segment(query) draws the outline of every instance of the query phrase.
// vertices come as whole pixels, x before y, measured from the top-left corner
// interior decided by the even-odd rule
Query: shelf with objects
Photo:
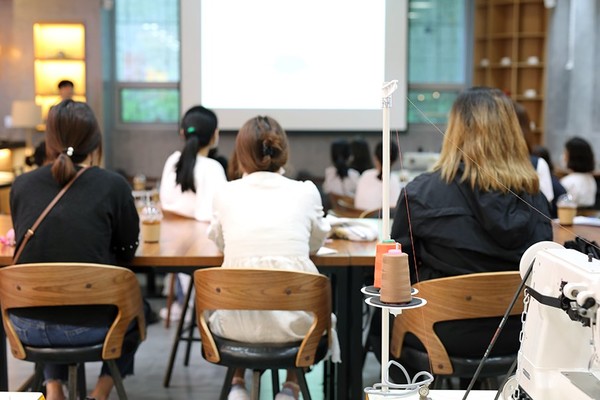
[[[477,0],[475,4],[473,62],[473,85],[495,87],[502,90],[526,108],[531,120],[535,144],[543,144],[544,140],[543,132],[545,85],[546,35],[547,37],[548,13],[543,0]]]
[[[80,23],[34,23],[34,69],[35,91],[35,102],[42,107],[42,116],[45,121],[50,107],[60,102],[62,98],[58,87],[60,82],[67,81],[72,82],[72,92],[66,96],[78,101],[86,101],[86,67],[85,26]]]

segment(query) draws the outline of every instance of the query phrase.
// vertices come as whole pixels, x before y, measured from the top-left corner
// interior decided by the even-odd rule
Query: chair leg
[[[306,379],[304,371],[302,368],[296,368],[296,373],[298,381],[303,398],[303,400],[311,400],[311,398]]]
[[[235,372],[235,368],[231,367],[230,366],[227,370],[225,378],[219,400],[227,400],[227,398],[232,386],[232,380]]]
[[[119,400],[127,400],[127,396],[124,387],[122,378],[117,366],[115,360],[106,360],[107,364],[113,380],[118,396]]]
[[[35,372],[34,379],[32,383],[32,390],[35,391],[40,391],[43,389],[44,373],[44,365],[41,363],[36,363],[35,366]]]
[[[174,337],[173,345],[171,351],[167,368],[163,382],[163,387],[169,387],[173,368],[178,348],[179,342],[181,339],[181,335],[183,331],[184,320],[185,315],[187,311],[189,300],[190,299],[193,285],[193,279],[192,279],[188,288],[185,298],[182,311],[182,315],[178,323],[177,330]]]
[[[272,384],[273,396],[274,396],[279,392],[280,388],[278,370],[276,369],[272,369],[271,372]]]
[[[186,352],[184,361],[184,365],[188,367],[190,356],[192,343],[194,342],[194,332],[197,326],[196,319],[196,309],[195,302],[191,310],[192,314],[189,329],[186,348]],[[184,317],[182,314],[182,318]]]
[[[258,370],[254,370],[253,373],[253,380],[252,384],[251,397],[250,395],[251,400],[259,400],[260,390],[260,380],[262,372],[262,371]]]
[[[79,394],[79,398],[81,399],[85,399],[87,395],[87,389],[85,371],[85,364],[82,363],[78,365],[78,372],[77,383]]]
[[[68,366],[68,387],[69,399],[76,399],[77,397],[77,382],[78,368],[78,364],[73,364]]]

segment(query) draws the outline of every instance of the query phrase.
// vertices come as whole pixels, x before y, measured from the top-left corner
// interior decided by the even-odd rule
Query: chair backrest
[[[331,339],[331,286],[327,276],[303,272],[265,269],[209,268],[195,271],[194,278],[196,293],[196,308],[198,324],[205,356],[208,361],[215,363],[220,362],[220,356],[205,318],[205,310],[286,310],[307,311],[313,313],[315,319],[302,342],[296,360],[296,367],[304,367],[313,365],[318,344],[326,331]]]
[[[328,196],[329,198],[331,209],[336,216],[340,217],[355,218],[359,217],[365,210],[354,208],[354,197],[339,195],[331,192]]]
[[[359,218],[382,218],[382,208],[375,208],[377,209],[367,210],[363,211],[359,216]],[[393,208],[390,208],[390,218],[393,218],[395,215],[395,207],[391,207]]]
[[[391,352],[394,357],[399,358],[406,333],[412,333],[422,342],[428,354],[434,374],[449,375],[453,373],[453,368],[446,349],[433,329],[434,324],[438,322],[503,316],[511,301],[521,281],[519,271],[504,271],[502,272],[478,273],[435,279],[421,282],[413,286],[420,291],[418,296],[427,300],[427,304],[423,307],[413,310],[408,310],[394,320]],[[523,292],[520,297],[510,314],[517,315],[523,312]]]
[[[12,309],[34,307],[61,306],[112,305],[118,309],[117,314],[107,334],[103,348],[103,359],[115,359],[120,357],[125,334],[130,323],[136,318],[142,341],[145,337],[145,324],[141,291],[135,274],[129,269],[107,265],[83,263],[38,263],[36,264],[23,264],[0,268],[0,304],[4,326],[14,357],[24,359],[26,355],[22,344],[8,316],[8,310]]]

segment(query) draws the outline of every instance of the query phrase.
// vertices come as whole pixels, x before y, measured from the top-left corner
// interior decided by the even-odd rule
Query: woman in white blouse
[[[290,270],[319,273],[309,256],[317,251],[324,241],[330,229],[329,223],[324,218],[320,195],[315,185],[311,181],[302,182],[289,179],[281,175],[288,156],[288,142],[285,132],[274,118],[260,116],[247,121],[236,136],[235,156],[243,178],[226,183],[214,198],[214,216],[209,231],[209,236],[224,253],[223,268],[264,268]],[[274,311],[216,311],[210,316],[209,323],[214,334],[234,340],[250,342],[288,342],[302,339],[312,324],[313,316],[306,312]],[[296,377],[293,371],[289,371],[281,392],[276,395],[277,400],[297,399],[299,390]],[[244,370],[237,370],[233,379],[233,386],[228,399],[243,400],[249,398],[244,383]]]
[[[382,169],[383,145],[380,141],[375,149],[374,154],[375,168],[364,171],[358,180],[354,204],[355,208],[363,210],[374,210],[382,207]],[[391,205],[395,204],[400,193],[401,188],[400,175],[396,172],[391,172],[389,186],[389,197]],[[394,164],[399,156],[399,149],[395,142],[390,142],[390,167]]]
[[[220,163],[208,157],[209,150],[217,146],[218,140],[217,118],[214,112],[201,106],[195,106],[186,112],[181,123],[180,135],[186,140],[182,151],[175,151],[167,160],[164,166],[160,187],[160,199],[162,209],[187,217],[196,219],[200,221],[209,221],[212,215],[212,206],[213,196],[222,184],[226,182],[225,173]]]
[[[344,139],[339,139],[331,143],[331,159],[333,164],[325,169],[325,176],[323,184],[323,191],[327,194],[331,193],[344,196],[354,197],[356,189],[357,182],[360,176],[359,172],[349,167],[349,162],[351,154],[351,150],[350,143]]]
[[[585,207],[594,206],[596,202],[597,183],[593,175],[595,164],[593,151],[589,143],[585,140],[579,137],[575,137],[566,142],[565,146],[564,157],[567,167],[571,172],[559,181],[580,207]]]
[[[182,151],[176,151],[168,157],[164,166],[160,186],[160,200],[162,209],[189,218],[194,218],[200,221],[210,221],[212,214],[212,207],[213,197],[216,192],[226,181],[225,173],[221,164],[208,156],[209,151],[218,145],[218,121],[214,112],[202,106],[194,106],[185,113],[181,121],[180,134],[186,141]],[[177,302],[172,306],[170,315],[173,320],[180,319],[184,296],[183,289],[188,286],[191,279],[189,275],[181,273],[177,275],[176,288]],[[161,317],[166,318],[168,309],[164,308],[160,312]],[[173,275],[169,275],[164,287],[170,287],[170,280]]]

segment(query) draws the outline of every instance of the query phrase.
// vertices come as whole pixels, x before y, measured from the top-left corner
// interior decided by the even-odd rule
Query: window
[[[115,2],[116,72],[119,114],[121,123],[176,123],[179,118],[180,45],[179,32],[179,0],[154,0],[150,7],[145,0],[120,0]]]
[[[465,88],[467,79],[467,30],[466,26],[467,14],[466,0],[449,1],[445,0],[409,0],[409,20],[408,89],[408,122],[413,124],[426,123],[445,123],[451,106],[458,93]]]

